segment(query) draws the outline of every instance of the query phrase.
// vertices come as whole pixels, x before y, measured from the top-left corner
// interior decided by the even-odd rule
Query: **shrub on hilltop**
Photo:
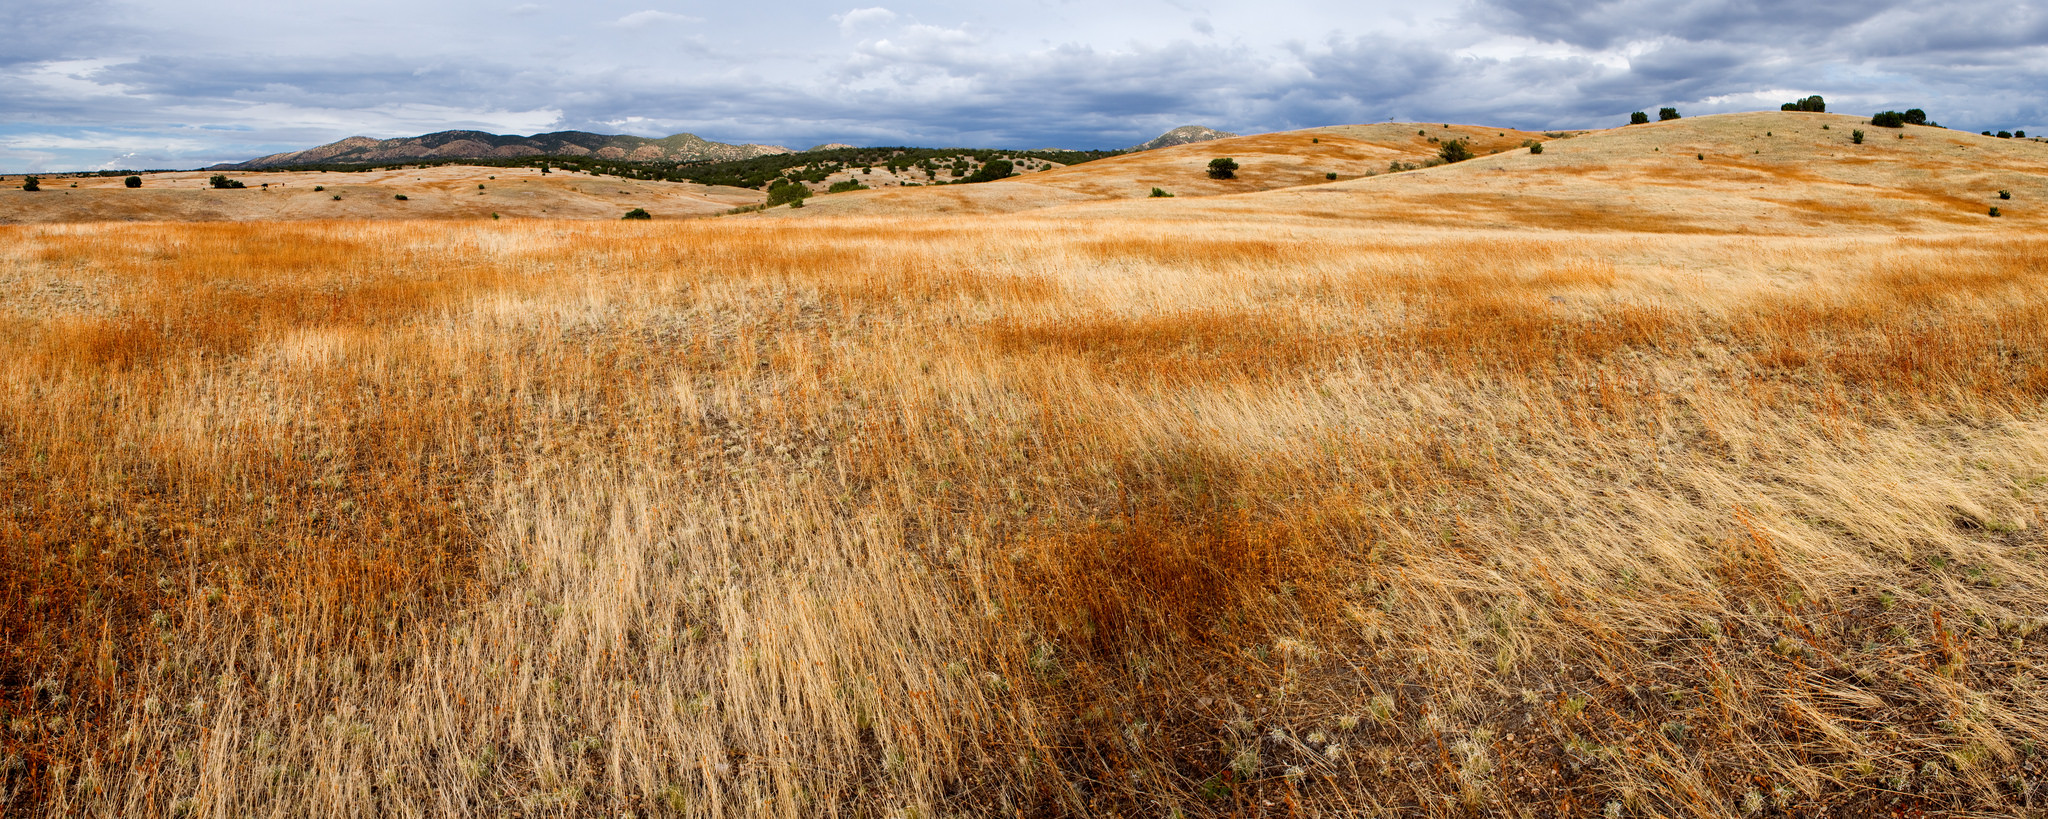
[[[1906,123],[1904,114],[1896,111],[1885,111],[1874,114],[1869,124],[1877,127],[1896,128],[1902,128]]]
[[[1664,107],[1659,109],[1659,121],[1667,121],[1679,119],[1682,117],[1676,108],[1672,107]]]
[[[1824,113],[1826,109],[1824,99],[1819,95],[1814,95],[1796,101],[1783,104],[1780,110]]]
[[[1641,124],[1646,124],[1650,121],[1646,112],[1638,111],[1630,115],[1630,125]]]

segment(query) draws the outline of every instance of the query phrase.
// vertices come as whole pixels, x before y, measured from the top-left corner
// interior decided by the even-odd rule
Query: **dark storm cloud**
[[[1825,2],[1767,3],[1751,0],[1710,0],[1706,2],[1671,2],[1660,0],[1610,0],[1588,3],[1569,0],[1479,0],[1473,21],[1540,40],[1561,42],[1599,50],[1632,40],[1666,37],[1689,40],[1791,44],[1823,37],[1884,14],[1892,3],[1833,0]]]

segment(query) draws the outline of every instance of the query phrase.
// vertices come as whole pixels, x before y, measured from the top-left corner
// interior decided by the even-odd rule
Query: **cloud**
[[[1619,124],[1630,111],[1673,105],[1690,115],[1762,108],[1817,92],[1843,112],[1918,107],[1953,127],[2048,129],[2048,5],[1985,1],[1776,4],[1742,0],[1476,0],[1464,5],[1355,0],[1336,12],[1326,0],[1176,0],[1155,8],[1070,4],[965,7],[929,0],[893,0],[890,8],[795,0],[769,11],[743,6],[658,3],[703,17],[639,7],[650,0],[591,0],[578,12],[598,25],[562,26],[558,9],[520,0],[367,0],[292,9],[195,0],[172,9],[135,0],[11,0],[0,5],[10,45],[0,56],[0,172],[28,165],[92,167],[120,158],[157,167],[190,166],[308,147],[353,134],[392,137],[461,126],[503,132],[579,129],[657,136],[684,130],[722,141],[1117,148],[1191,121],[1243,133],[1388,118],[1556,129]]]
[[[644,10],[621,16],[610,24],[618,27],[637,28],[659,25],[704,23],[704,19],[696,17],[657,10]]]
[[[882,7],[868,7],[851,10],[841,14],[832,15],[832,19],[836,21],[843,33],[852,33],[864,27],[883,25],[897,20],[899,15],[889,9]]]

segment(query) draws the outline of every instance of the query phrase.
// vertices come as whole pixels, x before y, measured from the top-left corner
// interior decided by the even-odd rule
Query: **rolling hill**
[[[1706,116],[1597,131],[1549,134],[1461,125],[1398,123],[1328,127],[1210,141],[1138,153],[983,185],[862,192],[814,199],[804,210],[767,212],[812,218],[831,214],[986,213],[1044,210],[1047,216],[1094,218],[1121,215],[1193,220],[1255,213],[1268,218],[1359,220],[1436,226],[1705,233],[1817,233],[1906,227],[2009,229],[2043,224],[2048,214],[2032,203],[2048,198],[2048,146],[1932,127],[1878,128],[1850,115],[1775,111]],[[1443,142],[1463,139],[1477,156],[1455,164],[1395,170],[1432,161]],[[1205,165],[1217,156],[1233,156],[1241,167],[1235,180],[1209,180]],[[1173,200],[1148,199],[1153,186],[1176,195]],[[1523,147],[1530,142],[1544,144],[1540,155]]]

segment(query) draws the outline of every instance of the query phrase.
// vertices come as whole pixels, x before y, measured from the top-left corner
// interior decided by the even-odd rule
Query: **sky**
[[[1847,114],[1916,107],[1950,128],[2048,132],[2048,0],[1972,0],[1765,2],[1761,0],[1197,0],[946,2],[672,2],[668,0],[350,0],[336,4],[232,1],[5,0],[0,3],[0,172],[204,167],[361,135],[389,138],[457,128],[524,134],[568,129],[658,137],[684,131],[722,142],[1036,148],[1122,148],[1188,123],[1241,133],[1392,120],[1557,129],[1619,126],[1632,111],[1674,106],[1687,115],[1766,109],[1815,93]]]

